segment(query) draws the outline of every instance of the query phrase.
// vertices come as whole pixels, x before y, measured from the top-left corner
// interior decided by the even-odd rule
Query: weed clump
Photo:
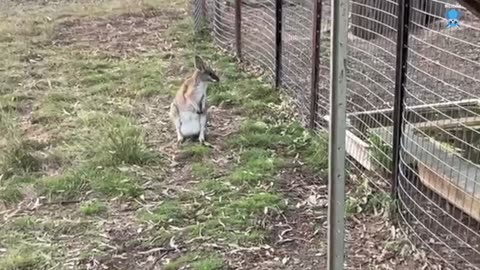
[[[117,123],[112,125],[109,125],[107,133],[107,138],[104,145],[104,152],[103,163],[110,165],[129,164],[134,165],[144,165],[154,160],[155,156],[146,146],[142,132],[137,128],[127,123]]]

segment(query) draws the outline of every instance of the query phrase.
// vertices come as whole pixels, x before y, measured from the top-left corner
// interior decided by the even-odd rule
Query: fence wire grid
[[[348,126],[346,144],[349,168],[382,190],[389,192],[393,183],[398,183],[396,190],[402,227],[406,229],[411,239],[434,252],[453,269],[480,269],[480,188],[477,183],[480,179],[480,80],[478,76],[480,69],[480,19],[454,0],[414,0],[408,9],[408,40],[401,46],[407,48],[406,69],[403,85],[404,97],[402,101],[404,108],[401,124],[402,129],[401,144],[397,147],[400,157],[398,179],[392,181],[393,156],[394,104],[396,92],[396,76],[399,72],[397,38],[399,26],[398,13],[400,8],[398,0],[350,0],[349,11],[347,69],[347,110]],[[330,0],[240,0],[193,0],[194,22],[198,26],[201,17],[208,22],[216,44],[228,52],[235,53],[245,62],[260,67],[266,78],[293,99],[301,121],[320,131],[328,129],[329,106],[330,38]],[[445,13],[453,8],[461,12],[460,27],[446,27]],[[312,83],[312,69],[318,66],[317,83]],[[320,31],[319,40],[314,40],[314,26]],[[320,47],[318,55],[312,53],[316,44]],[[318,15],[321,19],[319,26],[314,21]]]

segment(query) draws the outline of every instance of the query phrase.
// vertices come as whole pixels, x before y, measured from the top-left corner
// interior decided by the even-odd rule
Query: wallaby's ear
[[[195,56],[195,68],[201,71],[204,71],[206,69],[205,66],[204,62],[203,61],[199,56]]]

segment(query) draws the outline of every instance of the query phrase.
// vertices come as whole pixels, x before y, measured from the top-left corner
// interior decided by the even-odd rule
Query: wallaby
[[[219,79],[212,69],[206,66],[204,62],[199,56],[195,56],[195,70],[192,76],[185,80],[177,92],[175,97],[170,106],[169,116],[175,127],[177,135],[177,143],[180,144],[188,137],[198,136],[199,143],[204,143],[207,130],[208,105],[207,98],[207,87],[210,82],[219,82]]]

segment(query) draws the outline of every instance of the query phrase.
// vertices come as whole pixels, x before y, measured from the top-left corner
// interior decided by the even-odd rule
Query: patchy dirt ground
[[[184,12],[169,9],[161,10],[153,8],[145,9],[138,13],[127,13],[111,18],[98,18],[89,20],[81,19],[67,20],[58,26],[53,42],[53,46],[64,46],[68,45],[83,46],[92,50],[99,50],[103,52],[109,52],[113,56],[126,57],[136,53],[144,53],[153,49],[155,50],[168,51],[168,45],[163,34],[169,27],[173,20],[180,16],[187,16]]]
[[[15,6],[22,18],[9,18],[8,25],[16,24],[19,29],[1,28],[2,49],[6,52],[1,71],[2,97],[0,101],[3,127],[9,127],[12,132],[3,136],[0,185],[1,189],[0,268],[9,269],[320,269],[326,267],[327,187],[324,180],[326,156],[325,143],[291,120],[290,106],[267,86],[237,69],[235,61],[219,52],[208,41],[192,37],[184,1],[111,1],[98,1],[88,6],[81,2],[33,2]],[[348,269],[448,269],[428,254],[412,248],[398,229],[394,229],[386,217],[388,201],[368,187],[359,188],[363,181],[359,177],[351,179],[350,186],[346,244]],[[174,132],[166,114],[172,95],[183,78],[191,72],[193,48],[218,70],[223,83],[211,87],[210,147],[188,142],[179,148],[174,143]],[[19,63],[18,55],[40,55]]]

